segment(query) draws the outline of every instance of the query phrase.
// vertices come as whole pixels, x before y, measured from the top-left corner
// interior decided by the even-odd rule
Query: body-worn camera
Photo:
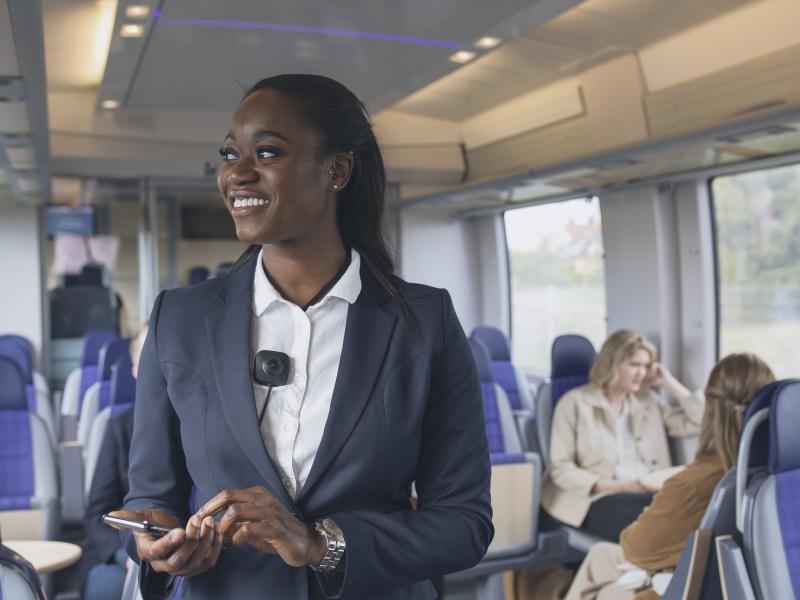
[[[267,350],[261,350],[256,353],[253,369],[253,377],[256,382],[261,385],[273,387],[285,385],[288,381],[291,368],[291,360],[289,356],[282,352]]]

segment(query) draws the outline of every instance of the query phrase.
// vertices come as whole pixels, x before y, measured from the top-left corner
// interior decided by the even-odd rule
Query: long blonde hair
[[[716,455],[727,472],[736,462],[739,436],[743,415],[748,404],[759,389],[776,379],[768,365],[755,355],[748,353],[738,353],[728,355],[717,363],[710,373],[705,390],[705,410],[695,459],[706,458]]]
[[[656,360],[657,353],[654,344],[643,335],[632,330],[622,329],[614,332],[606,339],[597,355],[590,371],[589,378],[592,383],[603,391],[608,393],[614,386],[618,378],[618,368],[623,361],[633,356],[638,350],[643,349],[650,355],[651,362]]]

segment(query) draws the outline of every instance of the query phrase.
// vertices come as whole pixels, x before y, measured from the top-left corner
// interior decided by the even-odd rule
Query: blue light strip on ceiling
[[[447,41],[385,33],[353,30],[336,28],[320,27],[275,23],[240,21],[232,21],[212,19],[177,18],[162,18],[159,10],[152,15],[160,24],[171,25],[183,25],[204,27],[249,29],[319,34],[343,37],[351,37],[372,39],[410,44],[440,47],[451,49],[461,49],[462,44]]]

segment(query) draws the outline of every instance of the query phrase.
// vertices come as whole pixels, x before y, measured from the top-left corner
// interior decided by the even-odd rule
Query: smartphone
[[[151,523],[147,521],[138,521],[120,518],[105,514],[100,518],[105,524],[137,532],[149,533],[157,537],[161,537],[169,533],[171,530],[170,528]]]

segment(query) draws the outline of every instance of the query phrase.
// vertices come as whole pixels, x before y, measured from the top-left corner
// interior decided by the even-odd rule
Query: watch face
[[[322,527],[330,537],[338,541],[342,541],[344,538],[343,533],[336,523],[329,517],[323,518],[321,523]]]

